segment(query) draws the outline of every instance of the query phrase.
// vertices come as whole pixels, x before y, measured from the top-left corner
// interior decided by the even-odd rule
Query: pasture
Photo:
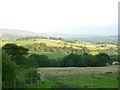
[[[118,88],[118,66],[116,65],[111,65],[113,66],[99,67],[55,67],[39,68],[38,70],[39,74],[40,72],[44,72],[45,76],[45,79],[47,80],[51,80],[49,81],[53,82],[55,88]],[[44,82],[46,83],[46,81]],[[43,86],[44,88],[44,85]]]

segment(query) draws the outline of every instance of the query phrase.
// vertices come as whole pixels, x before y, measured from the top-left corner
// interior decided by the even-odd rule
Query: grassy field
[[[114,66],[98,67],[68,67],[64,68],[60,67],[56,68],[57,67],[53,68],[55,67],[47,68],[40,68],[38,69],[39,73],[42,72],[44,72],[45,76],[45,78],[49,80],[54,83],[54,87],[59,88],[118,88],[118,68],[117,64],[116,66],[112,65]]]
[[[28,44],[32,44],[35,43],[34,41],[30,40],[26,41],[3,41],[0,45],[1,46],[5,45],[7,43],[14,43],[18,45],[23,46]]]

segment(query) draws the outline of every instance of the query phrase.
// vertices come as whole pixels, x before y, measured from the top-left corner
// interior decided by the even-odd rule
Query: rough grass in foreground
[[[118,88],[118,80],[116,79],[117,75],[117,73],[113,73],[109,74],[95,74],[91,75],[89,74],[87,75],[82,74],[78,76],[74,77],[75,76],[69,76],[69,78],[67,78],[67,80],[60,79],[59,82],[63,83],[64,85],[71,86],[75,88]],[[82,76],[84,75],[84,77]]]
[[[53,88],[54,87],[54,83],[52,81],[45,79],[44,83],[42,84],[35,84],[27,86],[26,88]]]
[[[62,67],[56,68],[58,67],[52,68],[53,67],[49,68],[39,68],[38,71],[40,72],[44,72],[46,78],[47,78],[56,84],[57,83],[59,83],[61,85],[68,86],[66,87],[79,88],[118,88],[118,66],[112,65],[114,66],[98,67],[68,67],[64,68]],[[58,86],[60,85],[56,85]]]

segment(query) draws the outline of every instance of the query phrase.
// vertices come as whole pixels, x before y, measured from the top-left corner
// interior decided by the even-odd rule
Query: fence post
[[[15,79],[14,81],[14,89],[15,87]]]
[[[38,81],[36,76],[36,84],[38,84]]]
[[[3,88],[5,88],[5,84],[3,84]]]
[[[32,76],[31,78],[31,86],[32,84]]]
[[[23,86],[24,88],[25,86],[25,81]]]

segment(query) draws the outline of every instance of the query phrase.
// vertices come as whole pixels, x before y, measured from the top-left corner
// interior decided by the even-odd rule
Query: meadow
[[[118,88],[118,66],[116,65],[111,65],[113,66],[97,67],[59,67],[39,68],[38,71],[39,73],[44,72],[45,76],[45,81],[43,85],[42,84],[41,88],[45,88],[44,84],[47,84],[48,87],[49,84],[47,80],[51,83],[51,87],[52,89],[54,85],[54,88]],[[36,87],[39,85],[34,85],[34,87]]]

